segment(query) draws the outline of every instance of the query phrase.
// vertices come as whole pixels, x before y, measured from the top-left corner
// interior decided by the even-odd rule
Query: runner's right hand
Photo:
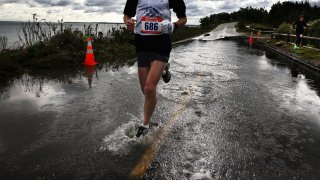
[[[126,21],[125,25],[127,26],[127,30],[129,31],[133,31],[135,26],[135,20],[131,19],[130,19]]]

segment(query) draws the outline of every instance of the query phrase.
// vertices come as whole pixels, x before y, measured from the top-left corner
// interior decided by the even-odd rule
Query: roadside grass
[[[197,26],[195,27],[185,26],[185,27],[177,29],[175,33],[172,36],[172,41],[175,42],[179,41],[193,37],[199,36],[206,33],[210,32],[212,30],[218,26],[216,25],[210,25],[212,26],[204,27]]]
[[[305,61],[314,66],[318,68],[320,68],[320,51],[319,49],[315,49],[304,46],[303,46],[298,49],[294,49],[294,45],[293,45],[290,43],[286,43],[283,41],[281,42],[284,42],[284,45],[280,47],[278,47],[277,48],[276,43],[280,41],[274,40],[270,41],[270,40],[269,40],[265,42],[272,46],[279,49],[285,53],[293,54],[294,55],[300,59],[300,60]]]
[[[305,46],[303,46],[298,49],[294,49],[292,44],[290,43],[286,43],[285,39],[279,40],[281,39],[272,39],[271,41],[271,35],[269,34],[261,34],[259,40],[260,41],[264,42],[274,47],[282,50],[283,52],[292,54],[296,55],[299,59],[306,61],[307,61],[316,67],[320,68],[320,49],[316,49],[314,45],[307,43],[313,48],[309,48]],[[249,36],[250,36],[251,33],[249,29],[245,28],[240,28],[242,29],[237,28],[237,31],[244,35]],[[277,42],[281,42],[279,41],[283,42],[283,45],[280,47],[276,46]],[[256,36],[255,32],[254,35],[255,36]]]
[[[292,46],[289,46],[287,47],[290,52],[295,53],[299,55],[307,58],[310,59],[318,61],[320,61],[320,50],[316,50],[305,47],[303,47],[303,46],[298,49],[294,50]]]
[[[251,27],[257,30],[264,31],[272,31],[273,29],[271,26],[259,23],[252,23],[254,24],[250,24],[250,28]]]

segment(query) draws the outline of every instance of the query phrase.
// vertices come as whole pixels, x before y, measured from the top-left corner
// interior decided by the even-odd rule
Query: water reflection
[[[86,76],[89,88],[92,88],[93,80],[94,78],[98,79],[98,72],[103,70],[106,72],[111,71],[115,72],[124,67],[132,66],[136,63],[133,60],[128,62],[115,61],[104,64],[100,64],[94,67],[89,67],[81,66],[80,68],[68,69],[41,70],[32,70],[27,74],[10,79],[3,80],[0,86],[0,100],[8,99],[17,92],[18,89],[26,94],[32,94],[32,96],[36,98],[40,98],[43,96],[47,96],[49,92],[48,88],[49,89],[60,84],[65,84],[72,85],[75,81],[83,79],[81,78]]]
[[[83,75],[87,77],[88,81],[89,88],[92,88],[92,83],[93,75],[96,74],[96,78],[98,78],[98,73],[95,69],[95,66],[85,66],[85,73]]]
[[[0,96],[0,100],[5,100],[9,101],[13,103],[26,100],[32,100],[40,107],[47,104],[51,104],[58,103],[56,102],[59,97],[65,96],[65,91],[61,86],[62,82],[58,80],[49,80],[43,77],[35,77],[28,75],[24,75],[20,79],[15,81],[10,88],[5,91]],[[3,101],[3,103],[5,102],[7,101]]]
[[[264,78],[267,80],[264,85],[274,93],[279,96],[283,99],[280,106],[288,110],[292,113],[303,111],[307,114],[314,119],[319,119],[320,111],[320,73],[306,66],[294,61],[283,55],[270,51],[266,50],[256,49],[258,47],[253,47],[255,48],[249,50],[246,48],[239,48],[238,52],[239,54],[248,53],[254,57],[256,62],[257,61],[260,72],[267,77]],[[244,46],[244,43],[240,42],[240,46]],[[250,57],[247,61],[253,61]],[[287,76],[283,76],[283,74],[287,74]],[[274,78],[277,81],[273,81]]]
[[[36,75],[26,74],[21,77],[18,79],[13,80],[11,84],[5,87],[1,87],[1,90],[0,99],[7,99],[12,98],[17,96],[17,94],[24,94],[25,96],[29,96],[33,98],[39,98],[43,97],[48,96],[54,87],[55,86],[59,84],[71,84],[72,82],[72,78],[76,78],[78,71],[77,73],[75,72],[76,73],[59,74],[53,73],[49,73],[45,75],[40,74]]]
[[[297,78],[299,74],[298,67],[296,64],[294,64],[291,69],[291,76],[295,78]]]
[[[320,96],[320,73],[310,68],[292,61],[286,57],[270,51],[266,51],[266,56],[269,60],[270,58],[269,63],[273,66],[281,69],[285,68],[289,70],[290,71],[290,75],[292,78],[307,79],[306,81],[305,81],[312,90],[316,91],[318,96]]]

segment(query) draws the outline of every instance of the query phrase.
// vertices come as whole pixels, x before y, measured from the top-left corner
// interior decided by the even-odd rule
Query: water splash
[[[203,171],[204,172],[198,172],[194,174],[190,177],[190,180],[214,180],[214,178],[209,174],[211,173],[207,172]]]
[[[159,128],[158,124],[150,124],[150,129],[147,135],[138,138],[135,136],[137,131],[136,130],[139,126],[142,120],[132,115],[131,116],[130,121],[124,124],[123,124],[116,129],[113,134],[107,135],[103,140],[103,142],[100,148],[100,151],[105,151],[107,150],[115,154],[128,154],[132,148],[130,147],[132,147],[139,144],[146,145],[150,144],[155,138],[156,132],[157,132]]]

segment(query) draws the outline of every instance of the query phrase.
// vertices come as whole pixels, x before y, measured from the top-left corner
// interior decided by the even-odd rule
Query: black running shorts
[[[151,67],[151,63],[156,60],[161,61],[165,63],[168,63],[169,57],[167,56],[161,55],[157,53],[153,52],[139,52],[138,54],[137,52],[137,57],[138,67]]]
[[[172,48],[171,39],[170,35],[162,35],[148,36],[144,36],[136,34],[135,37],[134,43],[135,43],[137,58],[139,68],[140,67],[150,67],[152,61],[157,60],[162,61],[167,63],[169,59],[171,50]]]

